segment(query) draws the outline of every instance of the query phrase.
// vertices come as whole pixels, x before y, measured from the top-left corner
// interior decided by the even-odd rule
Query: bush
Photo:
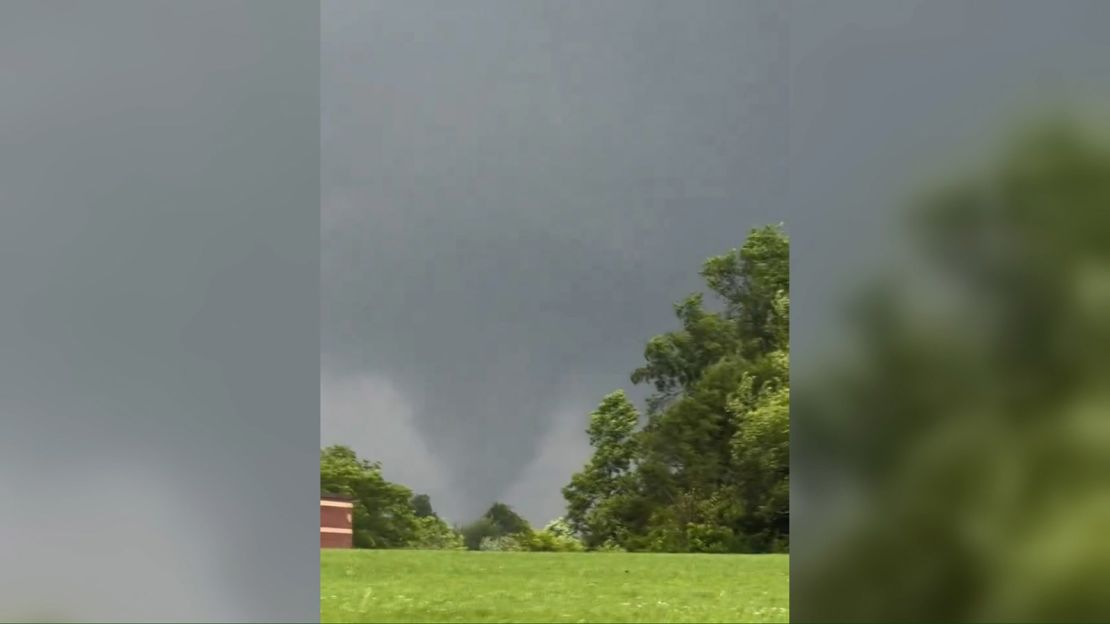
[[[525,537],[521,542],[524,549],[535,552],[579,552],[584,550],[584,546],[577,538],[560,535],[544,530]]]
[[[521,551],[538,552],[579,552],[585,550],[582,542],[573,535],[560,529],[562,527],[548,525],[544,530],[535,532],[530,531],[501,536],[486,536],[481,539],[478,550],[486,551],[517,552]]]
[[[542,530],[558,537],[578,540],[579,537],[569,524],[562,516],[548,523]]]
[[[511,535],[495,537],[485,537],[481,540],[478,550],[484,551],[505,552],[521,551],[528,550],[524,545],[523,540],[529,539],[525,536]]]
[[[619,544],[611,540],[608,540],[593,550],[597,552],[626,552],[626,549]]]
[[[543,530],[536,532],[519,532],[512,537],[519,549],[536,552],[576,552],[584,550],[583,543],[569,526],[561,517],[547,524]]]
[[[449,526],[442,520],[435,516],[426,516],[417,518],[417,525],[416,536],[409,544],[409,548],[435,550],[460,550],[465,549],[463,536]]]

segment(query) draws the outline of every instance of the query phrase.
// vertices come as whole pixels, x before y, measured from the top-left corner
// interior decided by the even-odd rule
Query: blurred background
[[[1096,2],[790,2],[789,211],[793,242],[792,618],[803,621],[1105,621],[1110,612],[1110,419],[1110,135],[1106,134],[1110,70],[1110,4]]]
[[[310,621],[318,616],[317,514],[319,203],[319,7],[295,1],[166,2],[160,1],[36,2],[0,2],[0,621]]]

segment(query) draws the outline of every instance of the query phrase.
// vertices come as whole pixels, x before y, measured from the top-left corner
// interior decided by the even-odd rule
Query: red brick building
[[[322,495],[320,502],[321,519],[320,524],[320,548],[353,548],[353,501],[349,498],[340,496]]]

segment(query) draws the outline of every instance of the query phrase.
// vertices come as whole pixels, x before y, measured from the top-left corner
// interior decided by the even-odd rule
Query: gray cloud
[[[627,374],[638,364],[645,339],[672,326],[670,304],[699,286],[696,271],[704,257],[737,246],[750,227],[781,219],[786,159],[784,23],[778,3],[516,3],[385,3],[333,2],[324,4],[323,85],[322,350],[330,375],[385,378],[413,410],[412,427],[445,469],[458,501],[433,501],[453,520],[466,520],[495,498],[503,498],[538,523],[562,507],[558,489],[583,453],[585,416],[605,392],[628,385]],[[322,411],[322,434],[334,440],[350,418]],[[373,449],[371,434],[351,433],[350,444]],[[389,416],[367,412],[365,418],[376,423]]]
[[[419,492],[427,493],[439,500],[451,499],[453,492],[448,486],[448,471],[431,451],[415,427],[413,407],[388,380],[364,375],[345,376],[325,373],[322,378],[320,411],[328,415],[328,426],[321,431],[321,444],[349,444],[361,455],[383,463],[383,473],[388,479],[405,484]]]

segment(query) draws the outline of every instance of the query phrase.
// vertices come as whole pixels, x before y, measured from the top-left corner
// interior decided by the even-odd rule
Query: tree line
[[[740,248],[704,261],[700,274],[717,302],[711,308],[699,292],[673,306],[680,327],[650,339],[645,348],[643,365],[631,372],[632,384],[648,384],[653,390],[641,415],[621,389],[605,396],[589,418],[587,430],[594,454],[563,490],[568,512],[537,531],[504,503],[494,503],[481,518],[462,527],[450,527],[432,511],[429,499],[382,478],[380,464],[360,459],[348,447],[332,446],[321,452],[321,487],[324,492],[350,495],[355,501],[355,546],[373,548],[468,548],[474,550],[615,550],[675,552],[786,552],[789,547],[789,240],[780,225],[754,229]]]
[[[584,550],[583,543],[563,519],[556,519],[541,530],[534,530],[528,522],[504,503],[496,502],[478,519],[464,526],[451,526],[435,512],[428,495],[413,493],[409,488],[386,480],[382,475],[380,463],[362,459],[348,446],[336,445],[321,450],[321,493],[348,496],[354,501],[353,522],[354,546],[360,548],[408,548],[415,549],[573,551]]]

